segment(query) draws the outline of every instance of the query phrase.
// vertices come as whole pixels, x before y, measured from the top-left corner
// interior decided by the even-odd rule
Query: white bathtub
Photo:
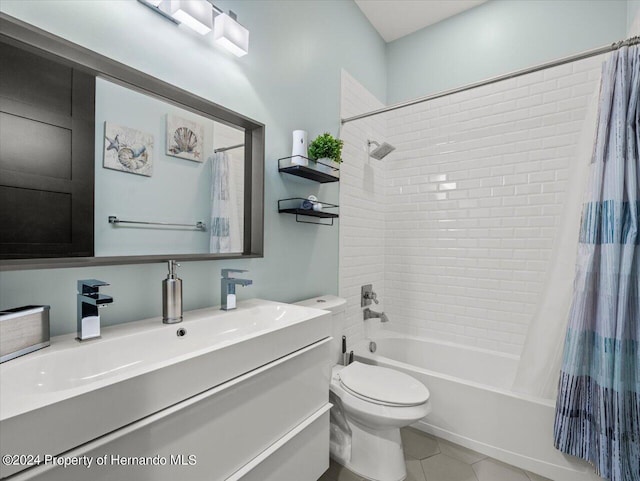
[[[557,481],[601,481],[587,463],[559,452],[553,446],[554,401],[534,398],[510,391],[519,361],[517,356],[422,338],[383,333],[355,345],[355,358],[363,362],[388,367],[410,374],[424,383],[431,393],[432,412],[414,427],[499,460]],[[370,352],[369,343],[373,339],[378,347],[375,353]]]

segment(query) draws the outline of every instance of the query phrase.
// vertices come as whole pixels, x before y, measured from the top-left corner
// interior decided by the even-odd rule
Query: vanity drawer
[[[17,474],[16,480],[74,481],[126,479],[130,481],[154,479],[154,481],[195,480],[224,481],[319,411],[327,407],[330,372],[329,337],[221,385],[61,455],[67,457],[86,456],[94,461],[90,469],[82,466],[66,467],[38,466]],[[165,465],[127,466],[111,461],[117,456],[128,459],[154,457],[167,461]],[[106,466],[96,466],[96,460],[106,456]],[[325,423],[328,431],[328,416],[315,425]],[[190,466],[190,455],[195,462]],[[328,450],[328,434],[325,441]]]
[[[327,403],[324,407],[315,413],[280,440],[272,445],[267,450],[225,481],[282,481],[286,480],[305,481],[317,481],[329,466],[329,420],[331,404]]]

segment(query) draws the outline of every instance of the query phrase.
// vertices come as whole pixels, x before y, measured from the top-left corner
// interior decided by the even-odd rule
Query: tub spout
[[[381,322],[388,322],[389,320],[387,316],[384,312],[378,312],[374,311],[369,308],[367,308],[363,310],[364,321],[365,320],[373,318],[379,318]]]

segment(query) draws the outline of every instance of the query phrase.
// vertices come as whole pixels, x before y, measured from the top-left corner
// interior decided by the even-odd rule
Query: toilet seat
[[[337,374],[341,387],[350,394],[365,401],[380,405],[394,407],[405,407],[418,406],[424,404],[428,401],[430,394],[427,388],[421,383],[409,375],[390,369],[378,366],[367,365],[356,361],[341,369]]]

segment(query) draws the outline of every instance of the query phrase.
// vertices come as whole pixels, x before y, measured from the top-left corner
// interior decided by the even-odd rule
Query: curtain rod
[[[404,102],[395,104],[365,113],[346,118],[341,119],[341,124],[343,125],[349,122],[388,112],[400,109],[468,90],[531,73],[598,55],[616,50],[624,46],[630,46],[640,43],[640,35],[605,46],[600,47],[531,67],[519,70],[466,85]]]
[[[238,148],[243,147],[244,147],[244,143],[240,144],[234,145],[231,146],[214,149],[214,153],[222,152]]]

